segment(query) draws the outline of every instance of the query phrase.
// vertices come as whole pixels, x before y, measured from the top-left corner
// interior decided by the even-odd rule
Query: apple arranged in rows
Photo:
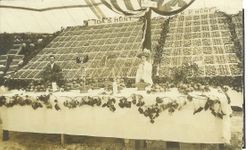
[[[209,86],[207,85],[203,85],[199,83],[191,83],[187,84],[181,83],[177,85],[177,88],[180,93],[188,94],[190,92],[197,91],[206,92],[210,91]]]

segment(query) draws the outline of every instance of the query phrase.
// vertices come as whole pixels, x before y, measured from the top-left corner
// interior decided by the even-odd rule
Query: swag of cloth
[[[191,5],[195,0],[101,0],[102,3],[107,7],[117,13],[121,15],[139,17],[144,16],[145,14],[148,10],[148,8],[152,8],[153,11],[161,15],[169,16],[172,15],[179,13]]]
[[[136,83],[138,83],[142,81],[142,79],[145,83],[149,83],[151,85],[153,84],[152,77],[152,64],[148,62],[143,62],[145,63],[140,64],[137,70],[136,75]]]

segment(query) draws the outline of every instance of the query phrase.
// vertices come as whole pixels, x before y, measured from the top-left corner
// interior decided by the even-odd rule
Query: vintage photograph
[[[244,73],[244,12],[242,0],[69,0],[0,0],[0,150],[240,150],[245,148]]]

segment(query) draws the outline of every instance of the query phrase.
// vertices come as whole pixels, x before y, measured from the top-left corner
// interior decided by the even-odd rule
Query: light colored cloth
[[[138,67],[136,74],[136,83],[139,83],[142,79],[145,82],[150,84],[151,85],[153,84],[152,77],[152,64],[146,61],[146,62],[140,64]]]
[[[228,89],[227,93],[231,101],[231,105],[233,106],[237,106],[238,107],[243,108],[244,99],[244,95],[243,92],[238,92],[229,87],[227,87]]]
[[[66,134],[75,135],[84,135],[104,137],[112,137],[128,139],[140,139],[155,140],[172,141],[188,143],[229,143],[231,138],[230,117],[231,108],[227,101],[226,96],[214,90],[213,90],[205,95],[215,95],[221,102],[223,107],[222,108],[226,115],[221,119],[212,115],[209,110],[200,112],[194,115],[193,116],[194,108],[204,104],[207,101],[200,99],[198,97],[191,102],[188,101],[186,97],[178,93],[177,89],[171,89],[171,91],[162,93],[152,94],[147,94],[143,91],[134,91],[135,93],[143,95],[146,105],[154,104],[156,97],[169,97],[163,100],[175,100],[179,103],[188,102],[185,106],[171,114],[167,111],[161,112],[159,117],[155,119],[155,124],[150,123],[149,118],[139,113],[137,107],[133,105],[131,108],[121,108],[118,106],[118,102],[115,103],[116,111],[112,113],[108,108],[96,107],[98,106],[92,107],[86,105],[72,109],[69,109],[63,106],[64,101],[75,97],[81,99],[81,96],[96,96],[96,93],[72,93],[68,92],[62,93],[54,93],[50,99],[57,99],[61,110],[56,112],[55,108],[51,110],[44,107],[33,110],[31,106],[15,106],[11,108],[1,107],[0,110],[2,117],[3,124],[2,126],[5,130],[26,132]],[[131,95],[131,90],[129,93],[125,92],[113,96],[115,97],[126,96]],[[32,93],[33,97],[38,96],[45,93]],[[197,93],[193,93],[194,96]]]
[[[53,69],[54,65],[54,63],[51,64],[51,69]]]

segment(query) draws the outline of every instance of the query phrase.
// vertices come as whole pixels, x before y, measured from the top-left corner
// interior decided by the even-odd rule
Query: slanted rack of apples
[[[156,119],[159,117],[168,114],[173,114],[177,112],[185,113],[185,107],[191,109],[189,116],[192,118],[204,110],[207,114],[211,113],[214,117],[213,119],[218,119],[222,122],[223,118],[228,118],[231,112],[227,109],[229,105],[224,103],[226,101],[210,95],[219,94],[216,90],[210,89],[214,92],[209,93],[210,87],[197,82],[187,82],[189,75],[196,71],[198,65],[194,64],[187,64],[175,70],[172,78],[164,78],[159,76],[159,64],[156,68],[156,75],[154,75],[154,66],[150,63],[151,51],[144,49],[137,55],[139,62],[135,74],[135,78],[124,78],[119,75],[115,68],[109,70],[109,78],[102,79],[97,79],[87,75],[91,71],[85,68],[89,58],[88,54],[82,57],[76,56],[72,68],[75,64],[78,69],[74,80],[68,79],[65,81],[63,77],[64,75],[59,65],[56,64],[54,60],[57,56],[49,55],[50,63],[44,68],[44,72],[41,74],[42,80],[32,82],[28,85],[26,90],[22,90],[11,95],[0,96],[0,108],[6,106],[5,112],[10,114],[6,116],[13,115],[7,109],[16,106],[27,106],[32,107],[35,111],[41,109],[52,109],[57,111],[64,110],[73,109],[84,106],[88,106],[105,109],[112,112],[111,117],[125,113],[115,113],[126,107],[131,116],[136,116],[140,115],[144,116],[140,123],[145,123],[144,118],[148,119],[148,124],[154,124],[158,121],[165,125],[166,120]],[[3,139],[8,141],[8,128],[3,131]],[[7,121],[9,117],[5,117],[3,122],[6,127],[11,124]],[[153,126],[147,126],[150,128],[154,128],[157,132],[161,132],[161,128],[156,128]],[[27,131],[16,126],[15,131]],[[193,103],[195,107],[186,107],[188,103]],[[64,143],[64,135],[61,134],[61,143]],[[215,128],[223,126],[225,124],[218,123]],[[99,111],[95,117],[103,117]],[[55,131],[48,129],[41,129],[52,133]],[[230,137],[228,136],[224,138],[229,142]],[[30,113],[38,116],[42,113]],[[63,113],[56,113],[53,110],[53,113],[62,115],[63,119]],[[163,137],[167,142],[170,137]],[[119,138],[123,138],[123,135],[118,135]],[[60,132],[65,134],[65,129]],[[113,124],[119,124],[115,120]],[[94,132],[89,135],[96,135]],[[181,123],[178,127],[183,127]],[[24,120],[23,124],[27,125]],[[85,112],[85,109],[80,110]],[[175,119],[178,120],[177,116]],[[208,112],[207,110],[212,110]]]

